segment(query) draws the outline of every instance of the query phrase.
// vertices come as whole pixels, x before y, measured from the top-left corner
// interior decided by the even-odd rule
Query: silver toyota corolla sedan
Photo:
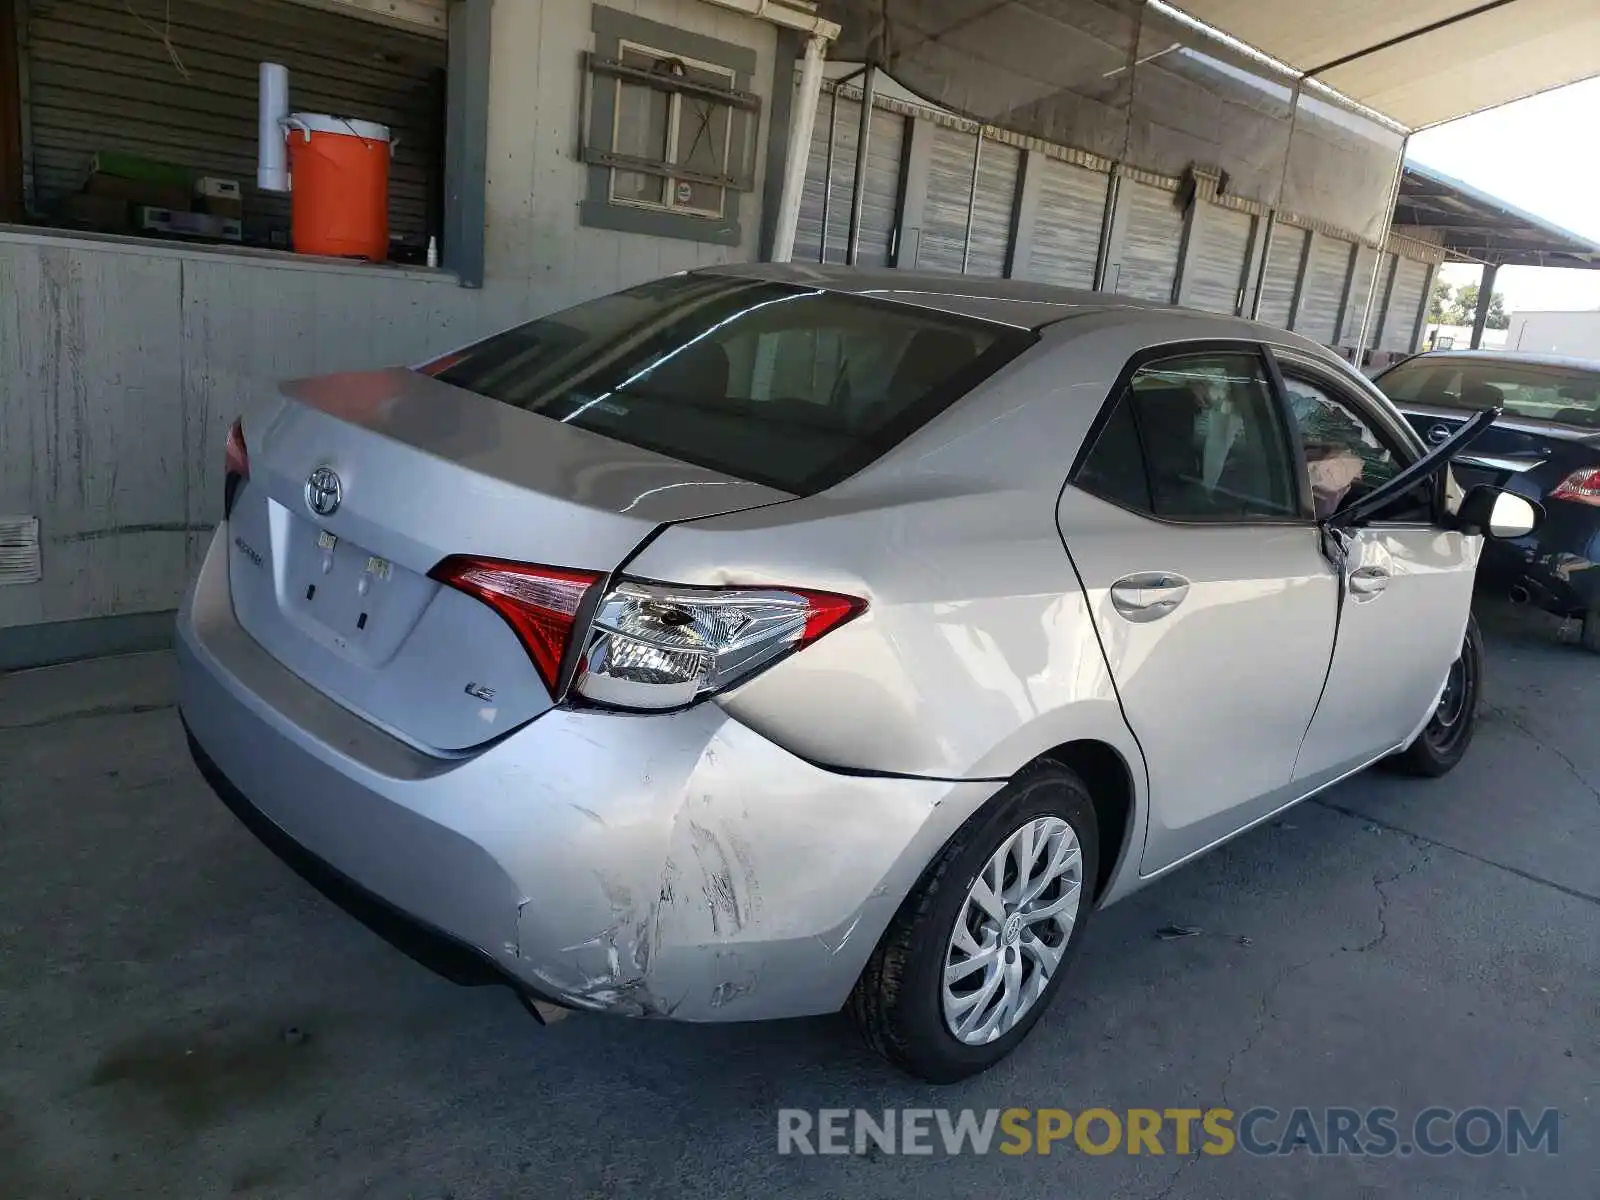
[[[985,1069],[1014,1048],[1049,1004],[1091,913],[1318,790],[1383,759],[1423,776],[1449,771],[1472,738],[1482,661],[1468,602],[1482,536],[1522,536],[1538,517],[1530,503],[1484,486],[1462,495],[1443,464],[1494,417],[1491,410],[1431,453],[1377,390],[1311,341],[1247,322],[1034,285],[910,274],[749,265],[676,275],[530,322],[421,367],[319,378],[249,399],[227,442],[225,515],[179,619],[183,715],[199,767],[227,804],[268,846],[374,927],[458,980],[510,982],[526,1000],[639,1016],[725,1022],[849,1010],[873,1046],[909,1072],[943,1082]]]

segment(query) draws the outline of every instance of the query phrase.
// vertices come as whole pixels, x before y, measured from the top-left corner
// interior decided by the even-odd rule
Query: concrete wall
[[[666,272],[755,257],[769,99],[757,143],[758,186],[741,198],[742,245],[724,247],[580,227],[586,168],[575,159],[582,51],[591,47],[590,5],[579,0],[497,0],[493,21],[487,185],[487,269],[483,290],[462,289],[444,273],[323,263],[279,255],[217,252],[133,239],[75,237],[0,227],[0,515],[37,515],[41,520],[43,579],[39,584],[0,586],[0,643],[17,643],[19,626],[173,609],[220,509],[220,445],[243,400],[285,378],[420,360],[505,325]],[[614,0],[612,7],[757,50],[756,91],[769,91],[777,35],[771,26],[691,0]]]
[[[1512,316],[1505,343],[1507,349],[1536,353],[1547,353],[1600,360],[1600,310],[1590,311],[1537,311],[1517,313]]]

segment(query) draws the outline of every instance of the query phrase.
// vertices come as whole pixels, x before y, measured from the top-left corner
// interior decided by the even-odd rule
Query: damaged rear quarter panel
[[[590,1009],[692,1020],[754,1019],[831,1011],[842,1003],[884,926],[926,862],[954,829],[998,785],[846,776],[807,764],[737,722],[713,704],[682,712],[647,717],[565,712],[545,717],[540,759],[555,769],[541,773],[534,801],[545,812],[505,866],[528,892],[518,914],[514,970],[550,997]],[[486,821],[534,781],[509,768],[500,774],[501,800],[484,811]]]

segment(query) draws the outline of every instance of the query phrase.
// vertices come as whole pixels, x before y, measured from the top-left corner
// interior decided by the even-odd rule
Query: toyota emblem
[[[305,486],[305,497],[308,506],[314,514],[323,517],[330,516],[339,509],[342,499],[342,484],[340,478],[329,466],[317,467],[310,475]]]

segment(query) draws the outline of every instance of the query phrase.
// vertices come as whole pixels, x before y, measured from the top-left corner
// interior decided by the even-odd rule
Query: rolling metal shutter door
[[[902,115],[874,108],[869,138],[867,168],[857,260],[859,265],[887,266],[899,210],[901,167],[907,121]],[[846,256],[859,131],[860,101],[838,98],[831,199],[828,209],[827,263],[843,263]],[[817,262],[824,204],[829,118],[833,110],[833,97],[825,93],[820,99],[808,161],[794,251],[795,261]]]
[[[1012,224],[1022,152],[1014,146],[984,138],[979,159],[977,184],[973,202],[973,214],[965,272],[974,275],[998,277],[1004,275],[1011,240]]]
[[[1343,295],[1350,262],[1351,243],[1314,232],[1294,327],[1296,331],[1326,345],[1334,344],[1340,304]]]
[[[423,244],[442,169],[443,93],[447,48],[444,40],[281,0],[172,0],[171,5],[139,4],[132,10],[120,0],[29,0],[26,50],[36,195],[42,203],[82,188],[92,153],[119,149],[243,183],[246,239],[264,240],[268,228],[288,228],[288,198],[256,192],[258,63],[268,59],[288,66],[293,110],[345,115],[387,124],[400,140],[390,176],[390,233]],[[162,41],[170,14],[170,39],[188,75],[179,70]]]
[[[923,226],[917,254],[917,267],[958,273],[962,270],[977,137],[972,133],[936,125],[932,141]]]
[[[1292,226],[1280,224],[1272,232],[1265,273],[1262,281],[1258,319],[1266,323],[1287,328],[1306,240],[1306,231]]]
[[[1030,255],[1025,277],[1064,286],[1091,288],[1094,283],[1109,177],[1102,173],[1035,153],[1028,169],[1042,171]]]
[[[1410,352],[1429,271],[1429,264],[1402,257],[1397,260],[1397,267],[1388,310],[1383,326],[1380,350]]]
[[[1181,244],[1183,216],[1176,206],[1176,193],[1125,178],[1122,183],[1123,202],[1127,211],[1120,270],[1111,290],[1124,295],[1165,302],[1171,300]]]
[[[1338,341],[1341,346],[1353,347],[1360,334],[1364,310],[1373,281],[1373,275],[1378,256],[1376,250],[1362,244],[1359,248],[1351,283],[1350,295]],[[1382,303],[1383,280],[1379,279],[1379,291],[1373,298],[1374,309]]]
[[[1182,302],[1190,307],[1230,315],[1235,313],[1242,288],[1254,222],[1251,214],[1213,205],[1205,205],[1197,211],[1191,235],[1193,242],[1190,259],[1183,284]]]

